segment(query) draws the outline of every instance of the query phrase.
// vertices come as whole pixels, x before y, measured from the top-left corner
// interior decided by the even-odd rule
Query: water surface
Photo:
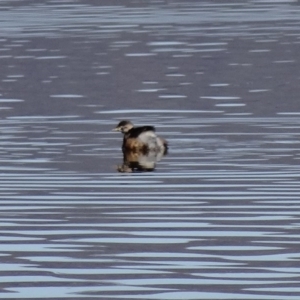
[[[243,299],[298,300],[300,295],[299,230],[300,223],[299,88],[300,17],[298,1],[200,1],[80,1],[20,1],[1,1],[0,61],[2,66],[0,92],[0,180],[0,242],[0,298],[5,299],[164,299]],[[121,119],[131,119],[135,124],[155,124],[159,133],[169,141],[170,151],[146,172],[117,172],[123,161],[121,147],[122,136],[110,131]]]

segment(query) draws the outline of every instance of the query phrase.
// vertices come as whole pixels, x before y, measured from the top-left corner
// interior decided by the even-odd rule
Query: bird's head
[[[128,132],[128,131],[134,127],[132,123],[130,121],[124,120],[120,122],[119,123],[116,127],[116,128],[113,129],[113,131],[118,131],[124,134]]]

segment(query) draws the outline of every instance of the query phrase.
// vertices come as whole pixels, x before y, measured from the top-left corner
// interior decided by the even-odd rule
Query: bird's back
[[[155,127],[153,126],[142,126],[140,127],[133,127],[128,133],[128,137],[131,138],[137,138],[142,134],[146,132],[153,132],[154,134],[155,130]]]

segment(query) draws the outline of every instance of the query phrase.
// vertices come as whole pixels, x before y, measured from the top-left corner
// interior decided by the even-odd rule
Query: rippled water
[[[300,24],[299,1],[147,1],[20,1],[1,1],[0,60],[1,64],[0,87],[0,204],[0,298],[5,299],[162,299],[243,299],[298,300],[300,296],[300,201],[299,82]],[[164,157],[143,157],[139,160],[151,164],[150,172],[119,173],[124,158],[121,149],[122,137],[110,131],[121,119],[131,119],[134,123],[156,125],[158,133],[169,141],[171,151]]]

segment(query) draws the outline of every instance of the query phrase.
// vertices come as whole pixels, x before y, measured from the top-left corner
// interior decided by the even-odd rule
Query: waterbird
[[[123,120],[112,130],[121,132],[124,136],[123,135],[123,140],[122,149],[125,150],[145,152],[153,151],[162,152],[166,154],[168,147],[167,141],[156,135],[154,126],[143,126],[135,127],[132,122],[127,120]]]

